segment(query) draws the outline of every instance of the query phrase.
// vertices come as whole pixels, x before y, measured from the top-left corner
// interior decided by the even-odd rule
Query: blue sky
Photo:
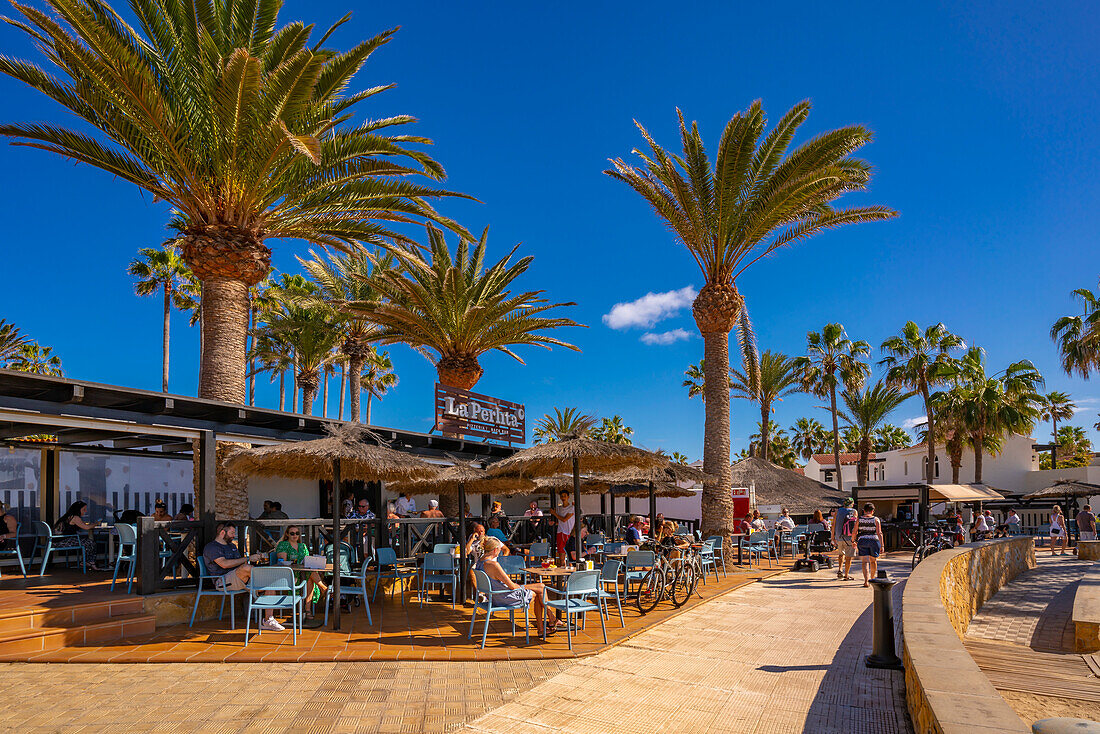
[[[902,212],[897,220],[829,233],[758,263],[740,279],[762,348],[801,354],[807,332],[835,320],[876,347],[910,318],[923,325],[938,321],[987,351],[992,369],[1029,357],[1047,377],[1047,388],[1068,390],[1083,407],[1075,423],[1091,429],[1100,408],[1100,386],[1061,374],[1048,330],[1056,317],[1074,311],[1071,289],[1097,286],[1097,235],[1092,217],[1098,209],[1100,154],[1093,132],[1100,112],[1100,52],[1096,11],[1085,4],[1057,3],[1040,12],[1023,3],[791,6],[783,17],[758,4],[417,3],[360,8],[333,40],[343,47],[395,25],[403,28],[359,76],[361,87],[396,81],[399,87],[363,109],[372,116],[411,113],[449,173],[448,186],[477,196],[481,203],[446,203],[443,208],[476,232],[489,224],[491,252],[502,255],[517,241],[536,261],[521,285],[576,304],[567,314],[590,327],[561,333],[584,351],[524,349],[525,367],[502,355],[487,355],[478,391],[526,403],[532,418],[556,405],[625,418],[639,444],[701,456],[703,407],[680,388],[683,370],[703,353],[688,307],[655,324],[650,333],[685,330],[692,336],[664,345],[642,343],[643,328],[612,330],[601,320],[616,304],[703,284],[692,260],[634,194],[602,173],[609,157],[626,156],[640,140],[631,120],[638,119],[666,146],[675,146],[675,109],[696,120],[712,146],[727,119],[759,97],[773,120],[802,98],[815,103],[805,134],[859,122],[875,130],[876,141],[862,153],[877,169],[870,192],[848,201],[887,204]],[[159,300],[134,297],[125,267],[138,249],[165,240],[166,209],[128,185],[39,151],[0,145],[4,181],[0,315],[58,351],[69,376],[157,390],[160,377]],[[415,430],[430,429],[434,367],[401,346],[390,348],[402,382],[375,410],[375,423]],[[67,120],[57,107],[6,77],[0,80],[0,120]],[[171,390],[195,394],[198,336],[180,315],[174,321]],[[347,10],[341,3],[287,0],[280,18],[328,25]],[[778,404],[775,419],[784,427],[806,414],[828,422],[816,399],[797,395]],[[734,401],[734,451],[755,431],[756,407]],[[276,267],[293,270],[305,244],[273,241]],[[21,58],[34,53],[11,27],[0,28],[0,50]],[[913,400],[893,417],[898,424],[924,412]],[[259,402],[274,407],[275,391],[263,384]]]

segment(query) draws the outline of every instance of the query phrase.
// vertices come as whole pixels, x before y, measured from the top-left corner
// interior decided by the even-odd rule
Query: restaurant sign
[[[437,383],[435,387],[435,428],[443,432],[471,437],[521,444],[525,443],[525,410],[524,405],[466,391]]]

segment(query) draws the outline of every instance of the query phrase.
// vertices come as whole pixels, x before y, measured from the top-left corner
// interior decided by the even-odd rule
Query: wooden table
[[[542,581],[545,583],[549,582],[554,588],[564,590],[565,580],[577,570],[572,567],[560,567],[545,569],[540,566],[538,567],[531,567],[526,569],[527,573],[537,576]],[[560,609],[555,613],[560,621],[563,615]]]

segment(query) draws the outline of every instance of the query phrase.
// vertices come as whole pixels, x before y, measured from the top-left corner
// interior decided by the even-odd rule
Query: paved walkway
[[[606,652],[580,661],[470,724],[467,731],[504,734],[564,732],[741,732],[748,733],[811,732],[818,734],[892,734],[912,731],[905,711],[902,673],[867,669],[862,660],[869,651],[872,593],[859,582],[837,582],[833,571],[823,570],[814,575],[790,573],[749,586],[685,613]],[[882,565],[898,580],[908,574],[908,563],[886,562]],[[901,585],[895,588],[899,606]]]

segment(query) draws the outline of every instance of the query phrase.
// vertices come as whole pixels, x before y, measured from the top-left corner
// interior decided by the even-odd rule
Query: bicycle
[[[655,558],[654,565],[639,583],[635,596],[636,605],[642,614],[647,614],[666,598],[671,600],[674,606],[678,608],[688,601],[695,591],[701,576],[701,561],[697,550],[690,547],[684,548],[679,547],[673,548],[659,546],[655,549]],[[678,558],[670,558],[671,550],[678,550],[680,554]]]
[[[917,546],[913,554],[911,567],[914,568],[923,560],[929,556],[941,550],[953,548],[954,544],[951,535],[942,528],[938,526],[930,526],[926,528],[926,534],[923,543]]]

